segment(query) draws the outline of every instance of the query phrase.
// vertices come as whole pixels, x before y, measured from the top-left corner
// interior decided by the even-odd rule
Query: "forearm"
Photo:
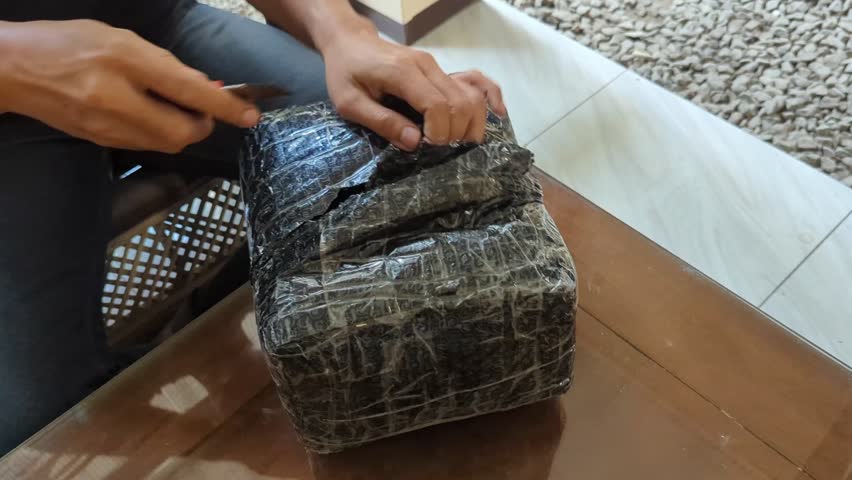
[[[11,31],[13,24],[10,22],[0,21],[0,114],[12,111],[11,101],[17,95],[13,83],[12,50],[14,47],[12,43],[13,35]]]
[[[375,35],[376,31],[373,25],[366,19],[356,13],[348,0],[249,0],[251,4],[264,14],[268,21],[285,30],[303,42],[321,51],[328,47],[337,38],[342,34],[364,34]]]

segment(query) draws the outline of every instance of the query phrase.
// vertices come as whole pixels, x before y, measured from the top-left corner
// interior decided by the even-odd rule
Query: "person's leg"
[[[223,81],[227,84],[248,83],[271,83],[285,88],[290,92],[288,96],[269,103],[266,107],[275,108],[306,104],[326,99],[325,71],[321,56],[282,30],[215,8],[195,3],[176,24],[173,36],[167,46],[181,61],[209,75],[211,79]]]
[[[327,99],[324,64],[319,54],[279,29],[218,9],[194,2],[177,11],[178,18],[169,23],[172,31],[165,36],[164,46],[186,64],[207,74],[211,79],[223,81],[227,84],[250,83],[268,83],[284,87],[289,93],[286,97],[265,101],[261,106],[268,109],[307,104]],[[162,154],[125,152],[123,158],[151,167],[193,175],[205,175],[234,178],[238,175],[237,159],[245,130],[218,124],[216,130],[207,140],[190,147],[176,156]]]
[[[264,102],[261,106],[268,109],[307,104],[327,99],[324,64],[318,53],[302,44],[281,30],[228,12],[192,2],[177,11],[178,18],[168,24],[174,26],[162,46],[170,50],[183,62],[205,73],[212,79],[221,80],[228,84],[251,83],[268,83],[283,87],[289,92],[288,96]],[[124,163],[142,164],[144,168],[178,172],[189,178],[204,176],[234,178],[238,176],[237,161],[245,130],[219,124],[211,137],[175,156],[148,152],[119,152]],[[193,314],[201,313],[248,279],[248,253],[245,247],[237,252],[213,281],[193,293]]]
[[[78,401],[107,378],[113,365],[106,347],[99,302],[110,217],[110,168],[105,149],[84,141],[73,139],[36,121],[10,114],[0,115],[0,160],[3,170],[0,182],[0,346],[0,455],[14,447]]]

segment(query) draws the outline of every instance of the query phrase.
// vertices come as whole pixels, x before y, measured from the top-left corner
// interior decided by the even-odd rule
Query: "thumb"
[[[361,90],[354,90],[350,97],[336,104],[337,111],[343,118],[361,125],[375,132],[402,150],[411,151],[415,150],[421,141],[422,135],[419,127],[402,115],[380,104]]]

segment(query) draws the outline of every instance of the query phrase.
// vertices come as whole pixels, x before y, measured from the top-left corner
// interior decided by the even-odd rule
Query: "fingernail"
[[[421,135],[419,130],[410,126],[408,126],[403,129],[400,139],[400,141],[405,148],[409,150],[414,150],[419,144]]]
[[[224,81],[220,80],[216,80],[211,82],[216,85],[216,86],[220,88],[224,87]]]
[[[255,109],[249,109],[243,114],[242,119],[242,124],[246,127],[251,127],[257,124],[259,120],[260,113]]]

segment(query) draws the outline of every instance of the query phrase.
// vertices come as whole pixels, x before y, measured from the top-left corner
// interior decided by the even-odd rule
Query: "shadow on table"
[[[513,410],[434,427],[387,439],[332,455],[312,455],[310,461],[316,480],[408,480],[454,478],[491,480],[505,478],[516,480],[546,480],[549,476],[554,457],[565,423],[562,407],[557,398]]]

